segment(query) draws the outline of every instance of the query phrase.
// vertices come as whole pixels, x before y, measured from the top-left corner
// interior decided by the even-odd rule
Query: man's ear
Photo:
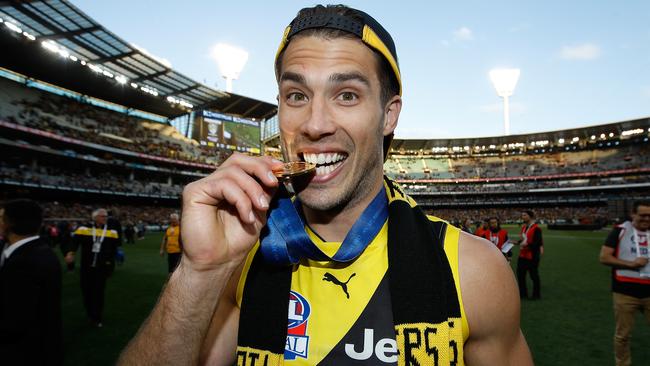
[[[394,95],[388,102],[385,107],[384,112],[384,122],[383,135],[387,136],[393,133],[397,125],[402,106],[402,98],[398,95]]]

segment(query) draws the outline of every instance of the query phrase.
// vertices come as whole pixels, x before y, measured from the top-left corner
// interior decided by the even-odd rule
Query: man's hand
[[[190,269],[197,271],[210,270],[224,264],[236,265],[240,263],[258,239],[260,232],[266,221],[266,214],[270,200],[278,185],[278,181],[270,169],[282,163],[269,157],[252,157],[241,154],[234,154],[228,159],[211,175],[186,186],[183,192],[182,238],[184,245],[183,257]]]
[[[164,255],[164,251],[162,248],[159,252],[159,254],[162,258]]]
[[[74,263],[75,259],[75,255],[74,252],[68,252],[65,257],[64,259],[67,265],[68,264]]]
[[[634,269],[638,269],[643,267],[647,265],[649,260],[647,259],[649,258],[642,257],[638,257],[633,261],[632,262],[632,268]]]

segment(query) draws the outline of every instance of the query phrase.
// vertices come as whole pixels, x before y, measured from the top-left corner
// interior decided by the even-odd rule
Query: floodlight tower
[[[504,102],[504,127],[505,135],[510,135],[509,105],[509,98],[513,93],[520,75],[520,69],[492,69],[489,74],[492,83],[496,90],[498,96],[502,97]]]
[[[238,79],[239,76],[248,59],[248,52],[240,48],[223,43],[219,43],[214,46],[211,53],[212,58],[216,61],[222,75],[226,80],[226,92],[232,92],[232,81]]]

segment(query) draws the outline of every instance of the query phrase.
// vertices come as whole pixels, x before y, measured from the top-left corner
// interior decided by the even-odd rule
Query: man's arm
[[[158,303],[135,337],[124,350],[118,362],[121,365],[196,365],[199,361],[201,349],[211,322],[223,326],[215,331],[223,341],[223,349],[205,352],[217,354],[221,360],[234,359],[234,348],[230,347],[236,340],[237,332],[232,330],[232,320],[219,318],[230,314],[217,312],[214,319],[215,309],[228,308],[227,284],[256,241],[265,222],[268,203],[278,182],[271,172],[271,168],[278,164],[269,157],[255,158],[235,153],[211,175],[186,186],[183,193],[182,237],[185,244],[182,259],[178,268],[171,276]]]
[[[604,244],[601,248],[599,259],[600,263],[619,269],[637,269],[643,267],[648,263],[648,259],[639,257],[633,261],[623,260],[616,257],[615,252],[616,248],[618,245],[619,239],[622,229],[616,226],[610,233],[606,239]]]
[[[609,246],[603,245],[601,248],[600,256],[599,257],[600,263],[616,268],[621,269],[630,269],[635,270],[644,267],[648,262],[648,258],[642,257],[638,257],[633,261],[629,261],[620,259],[615,256],[614,253],[615,250]]]
[[[196,365],[199,361],[199,354],[216,307],[234,269],[226,266],[210,271],[196,272],[187,264],[187,259],[183,257],[176,271],[173,272],[156,306],[135,337],[121,354],[118,365]],[[221,355],[223,359],[234,358],[234,350],[223,349]],[[236,332],[228,335],[236,339]],[[228,329],[221,329],[221,331],[228,333]],[[233,351],[230,356],[227,351]]]
[[[461,292],[470,331],[469,337],[464,348],[465,362],[469,365],[502,365],[525,366],[533,364],[531,355],[524,337],[520,329],[520,304],[517,288],[512,271],[497,248],[487,241],[461,233],[459,248],[459,257]]]
[[[219,366],[233,365],[235,361],[239,320],[240,310],[236,300],[237,288],[244,265],[243,264],[233,273],[212,317],[209,328],[203,343],[200,354],[199,365]]]
[[[81,236],[78,234],[76,234],[76,230],[73,234],[75,235],[71,237],[69,248],[67,248],[67,251],[64,259],[67,264],[74,263],[75,259],[75,254],[80,244],[79,241],[81,240]]]

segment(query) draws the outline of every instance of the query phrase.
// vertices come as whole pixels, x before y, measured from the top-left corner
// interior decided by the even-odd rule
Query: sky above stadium
[[[396,43],[404,87],[404,104],[396,134],[398,138],[437,138],[495,136],[503,134],[503,106],[489,80],[488,73],[493,68],[520,68],[521,75],[511,101],[511,133],[516,134],[565,129],[650,116],[650,0],[608,1],[604,0],[488,1],[370,1],[346,1],[346,5],[361,9],[375,17],[392,35]],[[284,28],[301,7],[314,5],[313,1],[213,1],[201,0],[180,1],[71,0],[75,5],[118,36],[171,63],[174,69],[209,86],[225,90],[226,84],[210,54],[215,43],[227,43],[245,49],[249,54],[248,61],[234,85],[233,92],[272,103],[276,102],[277,88],[273,71],[273,59]]]

